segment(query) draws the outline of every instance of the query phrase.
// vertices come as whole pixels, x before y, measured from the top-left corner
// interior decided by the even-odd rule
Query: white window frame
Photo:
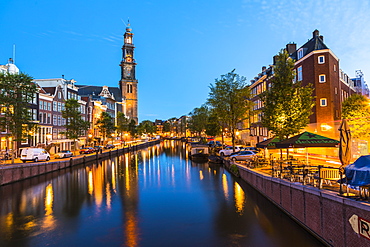
[[[325,62],[325,56],[323,55],[319,56],[318,57],[318,64],[324,64]],[[320,61],[320,58],[322,58],[322,61]]]
[[[297,79],[298,81],[302,81],[303,79],[303,71],[302,66],[299,66],[297,69]]]
[[[319,77],[319,83],[325,83],[326,81],[326,75],[324,74],[320,74]]]
[[[327,106],[327,98],[320,98],[320,106],[325,107]]]

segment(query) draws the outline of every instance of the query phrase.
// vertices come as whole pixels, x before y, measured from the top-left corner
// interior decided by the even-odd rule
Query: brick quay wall
[[[74,157],[67,159],[63,159],[55,161],[46,162],[30,163],[14,164],[12,165],[0,166],[0,186],[40,175],[70,167],[94,161],[100,159],[108,158],[120,155],[141,149],[158,144],[160,140],[153,141],[144,143],[120,149],[116,149],[96,154],[79,156]]]
[[[317,188],[287,181],[282,179],[272,177],[241,165],[237,165],[240,177],[286,213],[302,226],[329,246],[370,246],[370,204],[345,197],[338,196],[336,192],[327,190],[320,190]],[[229,161],[223,161],[226,167],[230,166]]]

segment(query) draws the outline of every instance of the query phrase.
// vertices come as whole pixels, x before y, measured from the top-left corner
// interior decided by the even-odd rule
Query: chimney
[[[286,45],[286,50],[290,55],[296,51],[296,44],[294,43],[290,43]]]
[[[324,39],[323,35],[320,35],[319,37],[323,42],[324,40]]]
[[[263,66],[262,68],[262,72],[266,70],[266,66]]]
[[[317,30],[313,31],[313,38],[316,38],[314,37],[319,36],[319,31],[316,29]]]
[[[275,65],[277,60],[278,55],[275,55],[273,58],[273,65]]]

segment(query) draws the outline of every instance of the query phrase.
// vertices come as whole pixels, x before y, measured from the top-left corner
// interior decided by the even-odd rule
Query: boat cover
[[[345,167],[345,173],[347,180],[347,184],[348,184],[352,186],[361,186],[370,184],[370,155],[366,155],[358,158],[354,163],[349,165]]]

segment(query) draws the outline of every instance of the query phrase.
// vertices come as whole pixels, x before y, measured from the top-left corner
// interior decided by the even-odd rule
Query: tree
[[[344,101],[342,105],[342,119],[346,119],[351,129],[351,134],[353,138],[370,139],[370,114],[369,99],[362,95],[358,94],[353,94]]]
[[[250,92],[249,88],[246,84],[246,78],[235,73],[235,70],[233,70],[225,75],[221,75],[221,78],[215,80],[215,85],[210,84],[210,92],[207,101],[211,107],[218,119],[218,122],[223,124],[229,128],[231,134],[232,142],[233,147],[235,147],[235,133],[237,128],[237,124],[248,118],[249,111],[252,103],[248,100],[250,97]]]
[[[77,139],[81,136],[85,135],[85,132],[89,129],[90,125],[91,124],[87,121],[83,121],[80,110],[80,105],[76,99],[69,99],[65,101],[65,108],[62,112],[62,117],[66,119],[66,124],[65,126],[66,130],[64,133],[68,139],[71,139],[75,141],[75,151],[77,148]]]
[[[137,133],[137,128],[135,120],[131,119],[128,126],[128,130],[131,136],[132,137],[136,137]]]
[[[208,110],[207,106],[203,105],[202,106],[198,108],[194,108],[192,112],[189,113],[190,117],[190,121],[189,122],[188,127],[191,132],[196,133],[197,136],[201,136],[204,131],[205,133],[208,120]]]
[[[271,88],[261,94],[261,99],[263,103],[262,114],[262,125],[267,128],[281,140],[287,139],[290,136],[299,133],[309,122],[309,117],[312,113],[312,108],[314,105],[314,98],[312,95],[313,89],[311,84],[305,87],[302,86],[300,81],[296,82],[294,81],[295,75],[294,70],[294,60],[290,58],[286,50],[283,50],[278,54],[276,63],[274,67],[274,76]]]
[[[151,134],[156,133],[156,127],[154,123],[152,121],[148,120],[144,120],[139,125],[138,124],[137,131],[139,135],[146,134]]]
[[[128,128],[129,123],[129,119],[126,117],[124,113],[120,112],[118,112],[116,117],[117,123],[116,129],[120,136],[121,142],[122,140],[122,136],[124,132],[128,131],[129,127]]]
[[[216,114],[213,110],[210,110],[208,116],[208,118],[206,126],[206,134],[209,136],[216,136],[221,134],[221,131],[222,127],[220,124]]]
[[[0,73],[0,98],[1,112],[3,115],[0,119],[0,125],[1,129],[7,131],[14,141],[13,150],[17,150],[16,143],[27,138],[28,138],[28,132],[36,127],[36,125],[29,107],[31,102],[33,102],[36,96],[37,90],[38,90],[36,84],[32,82],[33,78],[26,74],[22,73],[18,74]],[[14,163],[14,155],[12,161]]]
[[[163,124],[163,133],[170,132],[171,130],[171,125],[169,121],[165,121]]]
[[[103,111],[100,117],[97,121],[98,128],[101,133],[103,137],[103,142],[105,141],[106,137],[111,135],[115,130],[116,128],[114,125],[114,120],[112,116],[108,113]]]

